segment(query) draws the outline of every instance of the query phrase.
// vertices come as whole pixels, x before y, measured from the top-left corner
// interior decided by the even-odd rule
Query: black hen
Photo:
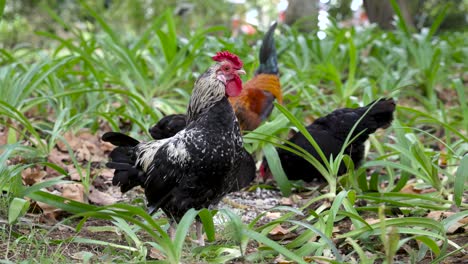
[[[169,115],[164,117],[155,125],[148,130],[152,138],[157,140],[172,137],[178,132],[185,128],[186,124],[186,114],[175,114]]]
[[[364,155],[364,142],[368,139],[369,135],[373,133],[379,128],[387,128],[391,123],[393,119],[393,113],[395,109],[395,103],[393,99],[382,99],[364,107],[354,108],[346,108],[338,109],[327,115],[316,120],[310,125],[306,129],[318,144],[327,159],[331,156],[337,157],[341,150],[349,133],[358,120],[363,117],[354,130],[351,139],[360,134],[346,148],[344,153],[349,155],[357,168],[360,164]],[[278,149],[278,153],[283,168],[289,180],[302,180],[309,182],[315,179],[322,181],[323,177],[317,169],[307,161],[300,157],[288,151],[282,149]],[[289,141],[303,148],[323,164],[322,160],[316,150],[300,132],[289,139]],[[268,172],[266,161],[264,161],[261,171],[262,176],[266,177]],[[340,166],[338,174],[341,175],[346,172],[346,168],[343,162]]]
[[[140,143],[134,139],[120,133],[110,132],[103,135],[103,140],[118,146],[110,154],[112,161],[106,165],[115,169],[113,183],[121,186],[122,193],[138,185],[144,187],[150,213],[160,207],[170,217],[177,221],[191,208],[199,209],[206,208],[219,202],[225,194],[238,187],[239,173],[245,173],[246,178],[253,178],[255,174],[255,165],[252,158],[244,149],[239,126],[233,110],[228,100],[228,96],[236,96],[243,90],[238,74],[245,73],[242,69],[242,63],[238,57],[228,52],[220,52],[213,59],[218,62],[201,75],[195,84],[187,112],[187,127],[172,137],[160,140]]]

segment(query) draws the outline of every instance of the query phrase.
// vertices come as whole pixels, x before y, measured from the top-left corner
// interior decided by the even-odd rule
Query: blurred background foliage
[[[85,4],[98,13],[112,26],[120,29],[121,34],[128,36],[140,34],[151,21],[165,10],[169,8],[173,10],[176,24],[183,24],[188,26],[176,27],[180,35],[188,34],[187,31],[202,27],[218,26],[235,27],[236,20],[251,22],[245,16],[254,15],[253,25],[265,29],[272,20],[280,19],[291,25],[295,23],[307,20],[306,31],[317,30],[317,24],[309,21],[316,21],[320,11],[325,11],[332,19],[342,22],[349,22],[357,16],[358,10],[365,9],[370,20],[377,23],[384,29],[392,28],[393,11],[388,1],[336,0],[289,0],[289,5],[287,0],[228,0],[214,1],[192,0],[170,0],[166,1],[152,0],[119,1],[111,0],[99,0],[95,1],[87,0],[78,1],[72,0],[16,0],[6,2],[3,17],[0,23],[0,42],[3,47],[26,42],[40,44],[45,41],[33,33],[39,31],[67,34],[68,29],[54,22],[54,18],[50,16],[51,10],[64,21],[95,32],[96,31],[94,18],[85,10],[80,2]],[[440,26],[440,30],[463,30],[467,28],[468,0],[454,0],[450,1],[438,0],[399,0],[400,7],[409,25],[414,26],[417,30],[431,25],[439,13],[448,5],[448,10],[445,18]],[[303,19],[307,17],[316,19]],[[376,16],[384,19],[380,20]]]

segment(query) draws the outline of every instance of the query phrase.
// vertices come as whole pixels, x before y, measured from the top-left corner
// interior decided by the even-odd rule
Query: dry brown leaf
[[[107,158],[104,154],[104,153],[95,142],[90,142],[86,141],[88,142],[84,142],[84,144],[88,150],[91,154],[91,158],[90,161],[93,162],[99,162],[105,160],[107,160]]]
[[[402,188],[400,192],[402,193],[411,194],[422,194],[435,192],[437,191],[436,189],[431,187],[425,188],[418,188],[413,184],[408,184]]]
[[[265,216],[270,219],[273,220],[275,220],[281,217],[281,213],[279,212],[267,212]]]
[[[426,217],[432,219],[436,221],[441,221],[455,214],[455,212],[439,211],[431,211]],[[450,226],[447,229],[447,233],[450,234],[454,233],[456,231],[461,227],[467,224],[468,222],[468,217],[465,217],[456,222],[455,222]]]
[[[166,259],[166,256],[160,251],[155,248],[152,247],[150,250],[149,257],[156,260],[162,260]]]
[[[274,260],[274,263],[279,264],[291,264],[296,262],[292,261],[291,261],[284,259],[284,256],[280,255]]]
[[[104,152],[108,152],[112,151],[115,147],[115,146],[108,142],[100,141],[100,147]]]
[[[404,186],[400,191],[401,193],[412,194],[416,194],[416,192],[414,190],[414,184],[408,184]]]
[[[439,221],[443,220],[452,215],[456,213],[453,212],[441,211],[432,211],[428,213],[427,218],[430,218],[434,220]]]
[[[63,167],[65,166],[64,162],[70,161],[70,157],[68,153],[64,153],[55,148],[49,153],[48,160],[49,162],[57,165]]]
[[[97,136],[93,134],[87,129],[85,129],[78,131],[76,134],[76,136],[82,140],[87,141],[92,141],[96,143],[97,143],[99,139],[98,138]]]
[[[83,203],[85,202],[84,197],[84,188],[82,184],[78,183],[72,183],[68,184],[64,184],[59,187],[62,191],[62,197]]]
[[[280,200],[280,204],[283,205],[292,205],[293,203],[292,199],[289,197],[282,197]]]
[[[80,181],[81,179],[80,175],[78,171],[74,166],[74,164],[73,166],[72,164],[67,166],[68,174],[71,180],[76,181]]]
[[[99,137],[90,133],[89,130],[84,129],[76,133],[75,135],[71,132],[67,132],[63,135],[64,141],[57,142],[57,149],[67,153],[67,143],[75,153],[76,158],[80,161],[93,162],[99,162],[107,159],[102,148],[102,143]]]
[[[35,184],[39,182],[47,175],[46,171],[40,170],[36,168],[28,168],[22,171],[22,179],[24,184],[30,186]]]
[[[339,226],[334,226],[332,230],[332,233],[339,233],[341,231]]]
[[[38,201],[35,203],[34,204],[40,207],[42,211],[44,218],[43,220],[48,221],[56,221],[58,217],[62,212],[62,210],[48,204]],[[43,191],[57,195],[61,195],[61,193],[59,191],[55,190],[52,192],[50,192],[44,189]]]
[[[91,161],[91,154],[89,150],[86,146],[87,145],[83,144],[74,152],[76,152],[75,154],[77,158],[77,160],[82,161]]]
[[[77,260],[83,261],[84,259],[85,254],[92,254],[94,257],[94,254],[90,252],[82,251],[78,252],[76,252],[70,255],[71,258]]]
[[[117,199],[110,195],[104,192],[102,192],[92,186],[91,186],[88,197],[89,201],[97,205],[108,205],[113,204],[117,202]]]
[[[79,139],[76,138],[70,130],[63,135],[63,140],[65,141],[59,140],[58,140],[56,144],[59,150],[63,151],[64,152],[68,152],[67,144],[72,148],[70,149],[75,149],[76,147],[79,143]]]
[[[114,171],[110,169],[105,168],[104,170],[103,168],[99,174],[101,176],[106,179],[112,179],[114,176]]]
[[[280,240],[289,239],[297,236],[288,230],[284,228],[280,225],[279,225],[275,227],[269,232],[268,237],[273,240]]]
[[[0,126],[0,146],[2,145],[6,145],[7,143],[8,127]],[[0,152],[1,154],[1,149]]]
[[[269,233],[269,235],[285,235],[289,233],[289,230],[288,230],[284,228],[280,225],[278,225],[272,229]]]
[[[301,196],[296,194],[292,194],[290,197],[290,198],[294,204],[298,203],[299,202],[303,199],[302,198]]]
[[[460,219],[459,221],[455,222],[450,226],[447,228],[447,232],[448,234],[452,234],[456,232],[459,228],[461,228],[467,224],[464,224]],[[461,230],[466,233],[467,229],[466,227],[464,230]]]

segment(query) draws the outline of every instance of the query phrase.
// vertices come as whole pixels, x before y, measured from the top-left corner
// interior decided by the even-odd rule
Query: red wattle
[[[228,96],[229,97],[234,97],[239,96],[242,90],[242,80],[237,76],[235,76],[232,80],[228,81],[226,85],[226,93]]]

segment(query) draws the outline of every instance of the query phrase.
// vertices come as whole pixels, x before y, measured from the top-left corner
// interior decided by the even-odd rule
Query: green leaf
[[[343,202],[343,201],[347,196],[349,191],[341,191],[336,197],[332,204],[331,208],[327,214],[326,225],[325,230],[324,232],[327,237],[331,237],[332,235],[333,228],[336,218],[336,216]]]
[[[444,236],[439,234],[443,234],[444,229],[442,225],[438,222],[434,220],[425,218],[417,217],[404,217],[406,218],[388,219],[385,220],[385,226],[388,227],[393,226],[398,227],[398,234],[412,234],[430,236],[439,239],[444,239]],[[352,237],[358,236],[366,232],[370,235],[379,235],[387,231],[380,228],[381,222],[370,225],[372,229],[371,231],[367,226],[353,230],[347,233],[341,235],[337,235],[337,238],[341,238]],[[428,231],[414,227],[420,227],[429,229],[434,231]]]
[[[99,245],[103,246],[116,248],[119,249],[123,249],[131,251],[138,251],[138,249],[134,247],[122,245],[105,241],[98,240],[94,239],[78,237],[74,237],[72,240],[72,242],[77,243],[90,244],[95,245]]]
[[[309,224],[302,222],[294,220],[287,220],[287,222],[290,222],[307,228],[308,229],[321,236],[321,239],[327,244],[334,254],[336,259],[339,261],[342,261],[343,257],[342,256],[339,252],[337,248],[331,238],[326,236],[326,235],[317,228]]]
[[[434,252],[436,256],[439,256],[440,252],[440,247],[434,240],[429,237],[423,236],[417,236],[413,238],[415,239],[422,242],[423,243],[427,246]]]
[[[3,16],[4,9],[6,4],[6,0],[0,0],[0,22]]]
[[[391,263],[398,249],[400,238],[397,228],[392,226],[393,227],[386,228],[385,234],[386,233],[385,237],[386,241],[384,241],[385,249],[386,253],[387,263]]]
[[[454,193],[454,199],[455,203],[459,208],[460,206],[462,201],[464,189],[466,184],[468,180],[468,154],[464,156],[460,162],[460,166],[457,169],[456,174],[455,172]]]
[[[441,11],[437,12],[437,15],[433,22],[432,23],[429,32],[426,37],[426,42],[430,43],[432,40],[432,38],[440,26],[447,14],[447,12],[451,4],[452,3],[449,3],[445,4]]]
[[[390,0],[390,3],[394,11],[398,18],[397,25],[400,29],[400,30],[404,32],[407,37],[410,37],[410,33],[406,22],[402,14],[398,4],[396,0]]]
[[[367,254],[364,252],[363,248],[359,246],[358,242],[355,240],[348,237],[346,240],[351,245],[358,255],[362,264],[371,264],[375,262],[376,257],[371,257]]]
[[[14,144],[18,142],[17,136],[16,135],[16,131],[14,129],[10,129],[8,130],[7,139],[7,144]]]
[[[369,187],[367,178],[367,174],[364,168],[360,169],[354,174],[357,175],[357,181],[358,185],[362,192],[366,192],[369,191]],[[359,173],[360,172],[362,173]]]
[[[373,173],[372,173],[370,178],[369,185],[369,191],[376,192],[378,192],[378,189],[379,175],[380,177],[379,173],[375,172]]]
[[[271,171],[275,180],[278,184],[283,196],[289,196],[291,193],[291,185],[281,165],[281,161],[275,148],[270,144],[266,144],[263,149],[264,154],[266,159],[268,163],[269,168]]]
[[[30,203],[30,202],[26,200],[21,198],[15,197],[11,202],[9,207],[8,216],[8,222],[10,225],[16,222],[18,218],[24,215],[29,207]]]
[[[179,222],[177,226],[177,228],[174,241],[174,248],[175,254],[179,259],[181,256],[184,242],[189,230],[193,223],[198,213],[198,211],[192,208],[188,211],[187,211]]]
[[[205,208],[201,210],[200,211],[198,214],[202,223],[203,223],[203,227],[209,241],[214,241],[215,239],[215,228],[213,220],[213,216],[210,210],[209,210]]]
[[[280,254],[298,263],[305,264],[307,263],[301,257],[297,255],[293,252],[282,246],[276,242],[261,234],[249,229],[244,229],[243,232],[244,234],[252,239],[256,240],[257,242],[262,243],[266,245],[274,250]]]

